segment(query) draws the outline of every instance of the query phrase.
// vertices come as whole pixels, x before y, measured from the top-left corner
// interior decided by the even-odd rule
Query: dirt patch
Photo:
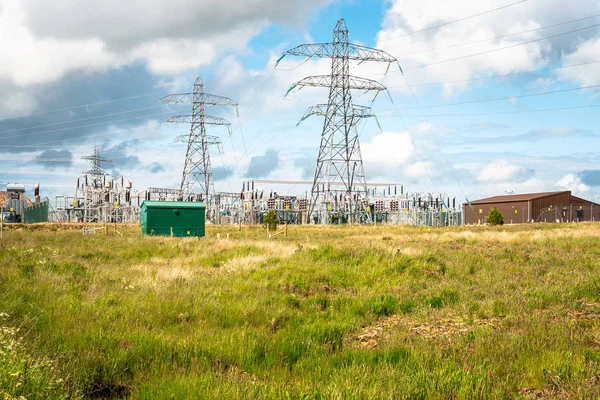
[[[600,304],[596,303],[590,303],[586,304],[582,304],[581,310],[573,311],[568,312],[568,316],[573,319],[584,320],[596,320],[600,319]]]
[[[258,382],[260,379],[258,376],[247,372],[236,366],[224,362],[220,360],[216,360],[215,364],[218,370],[229,379],[233,379],[238,378],[244,379],[254,383]]]
[[[356,335],[352,338],[360,347],[373,349],[377,347],[390,336],[391,329],[402,329],[408,337],[419,337],[430,340],[441,340],[450,341],[473,330],[474,329],[481,326],[489,326],[494,327],[498,325],[499,321],[497,318],[481,319],[474,320],[471,324],[468,324],[466,318],[446,318],[428,322],[420,322],[403,316],[395,315],[389,317],[363,329],[360,334]]]
[[[554,386],[550,385],[545,385],[543,389],[529,388],[524,388],[520,390],[521,395],[526,399],[570,399],[575,398],[567,393],[557,390]]]

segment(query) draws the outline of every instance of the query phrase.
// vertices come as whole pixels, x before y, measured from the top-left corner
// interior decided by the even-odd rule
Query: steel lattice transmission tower
[[[309,76],[296,83],[289,89],[288,93],[297,88],[308,87],[325,87],[330,88],[328,103],[310,107],[302,119],[303,120],[312,115],[320,115],[325,117],[308,210],[309,219],[313,213],[318,214],[322,224],[333,213],[344,215],[351,222],[359,222],[370,217],[366,210],[368,203],[368,194],[361,153],[357,125],[360,119],[374,116],[369,107],[354,106],[352,102],[351,89],[357,89],[363,91],[383,91],[387,90],[383,85],[375,81],[350,75],[350,61],[362,62],[367,61],[384,62],[389,64],[397,62],[396,58],[381,50],[349,43],[348,38],[349,34],[344,20],[340,19],[335,26],[332,43],[303,44],[285,52],[276,63],[279,63],[286,55],[326,58],[332,58],[331,75]]]
[[[205,195],[205,201],[209,203],[211,195],[215,194],[210,157],[209,146],[222,144],[218,137],[206,135],[206,125],[220,125],[230,127],[231,123],[222,118],[205,115],[205,109],[207,105],[229,105],[235,107],[239,104],[228,98],[211,94],[204,92],[204,84],[199,76],[195,81],[192,93],[172,94],[162,98],[158,101],[173,103],[192,103],[192,115],[178,116],[171,118],[166,122],[191,124],[189,135],[177,137],[177,141],[187,142],[187,149],[180,189],[182,193],[184,200],[188,200],[190,196],[195,193]]]
[[[100,151],[98,146],[95,146],[94,149],[93,154],[89,156],[82,156],[81,159],[91,161],[91,169],[82,173],[87,174],[91,176],[95,184],[99,183],[101,177],[107,173],[101,168],[100,162],[112,162],[112,160],[101,156]]]

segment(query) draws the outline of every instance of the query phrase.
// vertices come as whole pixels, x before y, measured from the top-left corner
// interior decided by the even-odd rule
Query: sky
[[[0,0],[0,190],[7,183],[24,183],[31,196],[35,183],[41,183],[42,196],[73,195],[77,179],[90,164],[81,158],[97,147],[114,162],[101,164],[109,173],[132,181],[135,190],[142,191],[149,187],[179,188],[187,146],[174,142],[177,136],[189,133],[189,125],[166,123],[170,117],[192,113],[189,105],[158,102],[167,94],[191,92],[195,78],[201,76],[207,92],[237,100],[239,107],[208,107],[207,114],[229,120],[232,128],[210,127],[207,133],[221,138],[223,145],[210,148],[216,190],[237,193],[246,179],[312,180],[323,123],[322,117],[314,116],[296,125],[310,105],[327,103],[327,89],[305,88],[286,94],[291,85],[306,76],[331,74],[331,60],[287,57],[275,68],[276,62],[283,52],[303,43],[330,42],[336,22],[344,17],[353,43],[379,48],[397,58],[400,66],[368,62],[351,64],[351,75],[377,80],[389,89],[385,96],[353,91],[353,104],[371,106],[377,116],[360,123],[360,141],[367,181],[403,184],[407,192],[435,192],[455,196],[460,202],[501,194],[570,190],[577,195],[600,203],[599,131],[600,105],[600,3],[596,0],[561,1],[551,0],[299,0],[164,1],[78,0]],[[300,195],[311,189],[309,185],[277,186],[262,184],[263,189]]]

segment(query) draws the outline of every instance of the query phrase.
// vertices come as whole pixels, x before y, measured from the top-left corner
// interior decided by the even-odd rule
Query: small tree
[[[502,225],[504,224],[504,220],[503,215],[497,208],[493,207],[489,212],[486,218],[486,223],[489,225]]]
[[[269,210],[267,214],[265,216],[263,221],[263,225],[269,229],[271,231],[272,231],[276,230],[279,223],[279,219],[277,215],[273,210]]]

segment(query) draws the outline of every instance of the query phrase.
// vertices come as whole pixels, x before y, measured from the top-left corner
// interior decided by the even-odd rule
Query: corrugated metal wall
[[[506,224],[514,223],[535,222],[547,222],[600,221],[600,206],[589,201],[572,197],[570,192],[560,192],[555,194],[531,200],[508,202],[477,204],[473,204],[471,209],[468,204],[464,205],[465,224],[483,224],[489,211],[494,207],[498,208],[502,213]]]
[[[503,215],[505,224],[518,223],[522,223],[527,222],[528,214],[528,201],[516,201],[518,202],[500,203],[474,204],[472,209],[466,204],[464,208],[465,222],[467,224],[484,224],[489,211],[493,208],[498,208]]]
[[[49,203],[47,201],[36,204],[29,207],[25,208],[22,221],[26,224],[45,222],[48,222]]]

